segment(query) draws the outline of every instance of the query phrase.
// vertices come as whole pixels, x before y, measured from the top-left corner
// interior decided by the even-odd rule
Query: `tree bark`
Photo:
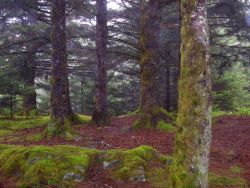
[[[81,84],[80,95],[81,93],[80,98],[80,103],[81,101],[80,108],[80,112],[83,113],[84,113],[84,80],[81,80]]]
[[[30,54],[32,55],[29,55],[25,61],[26,61],[24,67],[25,71],[24,76],[24,87],[25,87],[27,91],[25,93],[23,97],[23,110],[24,116],[29,116],[30,114],[30,112],[35,111],[37,110],[36,101],[36,92],[34,87],[35,83],[35,75],[36,71],[35,58],[35,54]]]
[[[158,42],[159,38],[159,4],[158,0],[142,0],[141,4],[140,43],[140,77],[141,81],[140,90],[140,117],[135,126],[138,127],[145,126],[147,127],[156,126],[158,120],[158,116],[159,108],[157,78],[159,70],[159,46]]]
[[[181,69],[179,85],[179,111],[177,121],[178,128],[176,138],[174,152],[174,161],[170,169],[169,186],[171,188],[182,188],[186,187],[201,188],[207,188],[208,184],[207,177],[211,138],[211,82],[210,59],[207,21],[206,4],[206,0],[181,0],[181,37],[182,41],[181,48]]]
[[[51,92],[50,111],[51,121],[48,129],[50,134],[62,134],[68,131],[71,121],[73,117],[73,114],[70,102],[69,91],[69,85],[67,69],[67,58],[66,39],[65,8],[65,0],[54,0],[52,7],[52,29],[51,33],[52,51],[52,55],[51,78]]]
[[[171,111],[171,78],[170,71],[170,67],[167,67],[166,74],[166,95],[165,104],[165,108],[167,111]]]
[[[107,55],[107,6],[107,0],[96,0],[96,9],[97,13],[96,18],[96,47],[97,67],[96,88],[95,104],[92,119],[93,123],[97,125],[105,125],[109,124],[109,119],[107,105],[107,93],[106,89],[107,85],[107,75],[106,71]]]
[[[22,73],[24,84],[25,92],[23,95],[23,115],[25,116],[29,116],[31,112],[33,113],[37,113],[36,96],[35,84],[36,70],[36,51],[46,42],[43,40],[37,40],[39,41],[34,41],[30,43],[27,43],[26,48],[28,53],[25,57],[24,61],[23,73]],[[30,37],[32,36],[36,36],[36,32],[35,32],[33,27],[37,24],[37,20],[32,16],[28,14],[27,19],[28,20],[23,20],[23,24],[27,24],[28,27],[26,35]],[[34,2],[34,6],[38,9],[38,2]]]
[[[10,115],[12,120],[14,116],[13,111],[13,104],[14,106],[13,97],[14,99],[13,95],[13,91],[11,91],[10,98]]]

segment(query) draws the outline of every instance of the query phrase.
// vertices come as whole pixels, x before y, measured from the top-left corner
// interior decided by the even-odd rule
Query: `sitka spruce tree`
[[[23,68],[24,72],[23,77],[24,83],[24,87],[26,91],[23,96],[23,115],[25,116],[29,116],[31,112],[35,112],[37,110],[36,103],[36,93],[34,85],[35,85],[35,68],[36,70],[35,61],[35,53],[31,53],[33,52],[29,53],[25,59],[25,62]]]
[[[67,58],[66,39],[65,8],[65,0],[54,0],[52,7],[52,26],[51,31],[52,55],[51,78],[51,92],[50,111],[51,121],[49,125],[48,130],[49,134],[54,134],[52,135],[58,134],[62,135],[68,132],[70,123],[73,117],[73,113],[71,107],[69,95],[69,84],[67,70]]]
[[[96,0],[96,51],[97,71],[96,82],[96,86],[95,105],[92,120],[94,124],[99,125],[108,125],[109,123],[109,119],[107,107],[107,80],[106,75],[107,75],[106,71],[107,55],[107,22],[107,0]]]
[[[149,127],[156,126],[158,121],[159,107],[158,95],[157,78],[159,67],[159,46],[158,42],[159,36],[159,0],[143,0],[139,3],[141,3],[141,12],[140,35],[140,77],[141,83],[140,88],[140,110],[139,108],[140,113],[139,120],[136,122],[135,127],[140,127],[144,126]]]
[[[171,188],[207,188],[208,184],[207,177],[211,138],[211,83],[210,60],[209,41],[208,34],[206,5],[206,0],[181,0],[180,8],[181,12],[181,37],[182,41],[181,46],[181,73],[179,83],[179,111],[177,121],[178,128],[175,142],[174,155],[174,161],[170,169],[169,186]]]

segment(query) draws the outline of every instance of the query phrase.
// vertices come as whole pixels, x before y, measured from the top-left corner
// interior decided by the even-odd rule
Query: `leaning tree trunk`
[[[67,132],[69,128],[69,125],[73,117],[73,113],[71,107],[69,93],[69,84],[67,70],[67,59],[66,40],[65,9],[65,0],[54,0],[52,7],[52,32],[51,36],[52,50],[52,55],[51,78],[51,96],[50,107],[51,113],[50,111],[51,121],[48,130],[50,134],[54,135],[55,134],[63,134]]]
[[[96,8],[97,12],[96,21],[96,44],[97,66],[96,88],[95,105],[93,114],[92,119],[92,120],[94,124],[99,125],[105,125],[109,124],[109,118],[107,108],[107,94],[106,89],[107,81],[106,77],[107,49],[107,0],[96,0]]]
[[[159,70],[159,52],[158,48],[159,48],[158,44],[159,36],[159,4],[158,0],[142,0],[141,4],[140,43],[140,77],[141,81],[140,90],[140,115],[139,119],[134,126],[139,127],[145,126],[147,127],[156,126],[158,120],[159,106],[158,95],[157,78]]]
[[[201,188],[207,188],[208,184],[207,177],[211,138],[211,83],[210,60],[207,20],[206,5],[206,0],[181,0],[181,37],[182,41],[181,50],[181,69],[179,85],[179,110],[177,122],[178,127],[175,144],[174,153],[174,161],[170,169],[169,187],[174,188],[182,188],[186,187]]]

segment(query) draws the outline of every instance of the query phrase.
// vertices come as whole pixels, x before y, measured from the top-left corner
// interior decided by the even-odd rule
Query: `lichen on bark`
[[[174,151],[174,161],[170,169],[169,186],[171,188],[182,188],[187,187],[192,188],[208,188],[208,183],[207,179],[208,171],[208,163],[211,138],[211,81],[210,58],[208,34],[206,8],[206,0],[181,0],[181,36],[182,40],[181,49],[181,73],[179,83],[179,111],[177,121],[177,132]]]

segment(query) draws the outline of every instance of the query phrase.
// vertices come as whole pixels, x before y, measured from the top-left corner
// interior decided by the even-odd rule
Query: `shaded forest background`
[[[51,11],[52,2],[40,0],[36,1],[24,0],[12,1],[2,0],[0,6],[0,112],[3,117],[17,115],[24,115],[49,114],[50,104],[51,65]],[[208,16],[210,31],[210,39],[212,59],[214,110],[233,111],[241,111],[249,114],[250,102],[250,52],[250,31],[250,3],[246,1],[224,0],[208,0]],[[132,113],[138,109],[140,92],[140,66],[139,62],[140,56],[140,27],[141,11],[139,0],[108,1],[108,35],[107,80],[107,96],[109,113],[115,116],[123,114]],[[67,55],[71,104],[74,112],[84,114],[92,114],[95,98],[95,80],[97,71],[95,41],[95,2],[91,0],[87,1],[79,0],[67,1],[66,18],[67,44],[68,56]],[[160,59],[157,75],[159,93],[158,98],[162,107],[171,112],[177,112],[179,67],[180,57],[179,49],[180,41],[180,28],[178,11],[179,7],[177,1],[162,1],[159,11],[160,18],[158,55]]]

